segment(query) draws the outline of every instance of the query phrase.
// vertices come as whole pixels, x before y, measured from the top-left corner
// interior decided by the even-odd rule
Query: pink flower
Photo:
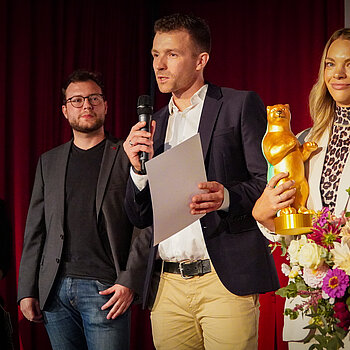
[[[323,208],[322,211],[317,214],[316,220],[314,220],[313,225],[311,229],[312,233],[307,235],[308,239],[310,239],[319,245],[329,250],[334,247],[334,242],[340,242],[341,240],[340,234],[341,232],[340,220],[335,219],[332,217],[328,208]]]
[[[349,276],[342,270],[335,268],[334,270],[330,269],[327,273],[323,281],[322,290],[326,292],[331,298],[340,298],[344,296],[346,289],[349,284]]]
[[[334,315],[334,317],[338,319],[339,321],[337,324],[337,326],[343,328],[346,332],[349,328],[350,324],[350,313],[347,306],[344,302],[338,302],[336,303],[335,303],[333,308],[335,312]]]

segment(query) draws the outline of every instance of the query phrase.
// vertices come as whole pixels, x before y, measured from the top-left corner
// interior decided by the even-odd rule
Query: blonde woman
[[[350,159],[349,155],[350,149],[350,28],[345,28],[335,32],[328,41],[323,52],[318,79],[311,91],[309,99],[310,109],[313,124],[311,128],[300,133],[299,138],[300,142],[309,141],[317,142],[319,147],[317,151],[312,154],[306,165],[306,169],[310,190],[307,205],[309,209],[319,210],[323,207],[328,207],[335,215],[339,216],[346,206],[350,209],[347,202],[348,196],[346,190],[350,185]],[[277,211],[290,205],[294,199],[295,190],[292,181],[288,181],[279,186],[275,187],[280,179],[289,176],[282,172],[271,179],[262,195],[257,201],[253,209],[253,216],[257,220],[264,235],[272,241],[277,241],[281,238],[273,234],[274,230],[273,220]],[[308,323],[307,318],[300,317],[296,320],[291,320],[285,316],[283,335],[283,339],[289,342],[289,349],[308,349],[310,345],[302,342],[310,331],[303,329]],[[350,348],[349,334],[345,340],[345,349]]]

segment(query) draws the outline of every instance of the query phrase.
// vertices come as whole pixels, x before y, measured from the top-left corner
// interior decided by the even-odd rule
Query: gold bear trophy
[[[279,211],[274,221],[275,227],[275,233],[283,235],[294,235],[306,233],[311,231],[313,211],[306,208],[306,203],[309,193],[309,187],[305,175],[304,163],[318,147],[315,142],[305,142],[302,146],[291,130],[290,124],[291,116],[290,109],[288,104],[278,104],[271,106],[267,106],[267,131],[263,139],[262,144],[263,152],[269,166],[268,175],[268,181],[275,175],[281,172],[288,172],[289,176],[279,181],[278,185],[290,179],[295,181],[294,187],[296,188],[295,199],[292,205]]]

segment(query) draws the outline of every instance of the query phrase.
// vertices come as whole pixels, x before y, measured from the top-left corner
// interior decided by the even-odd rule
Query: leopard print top
[[[320,188],[323,205],[329,207],[330,211],[334,211],[339,183],[342,172],[346,163],[350,148],[350,107],[340,107],[336,106],[336,117],[333,125],[332,134],[328,146],[322,172]]]

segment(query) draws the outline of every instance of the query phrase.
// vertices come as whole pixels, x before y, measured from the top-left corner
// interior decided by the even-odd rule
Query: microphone
[[[146,125],[140,130],[144,130],[150,132],[153,109],[151,97],[147,95],[142,95],[138,97],[137,108],[137,112],[139,119],[139,121],[145,121]],[[145,163],[149,159],[149,155],[147,152],[141,151],[143,152],[139,152],[139,157],[141,165],[141,174],[146,174]]]

